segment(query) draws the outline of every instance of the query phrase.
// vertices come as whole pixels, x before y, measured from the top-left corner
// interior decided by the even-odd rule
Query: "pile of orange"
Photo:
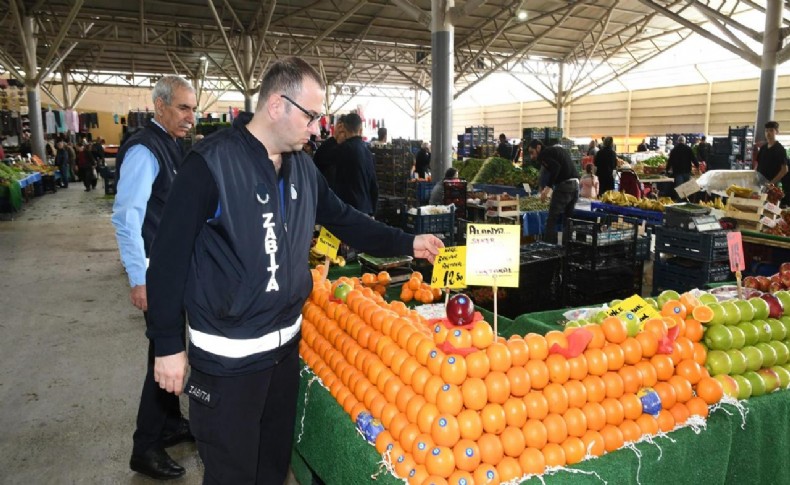
[[[331,283],[317,284],[305,307],[300,354],[354,421],[365,410],[381,421],[385,429],[376,440],[376,449],[389,458],[397,476],[411,483],[458,483],[495,484],[530,474],[542,474],[547,467],[575,464],[589,455],[598,456],[648,435],[669,431],[695,414],[706,417],[709,405],[721,399],[721,386],[707,375],[704,365],[706,355],[697,321],[667,310],[660,318],[650,319],[636,337],[628,337],[625,325],[619,318],[608,318],[600,325],[585,326],[594,336],[584,353],[572,359],[548,352],[552,345],[568,346],[568,336],[577,329],[496,339],[488,323],[480,321],[471,328],[447,328],[441,323],[430,328],[425,320],[400,302],[388,303],[371,289],[362,287],[349,292],[345,304],[330,300]],[[653,387],[662,399],[663,408],[657,416],[643,414],[638,392],[644,387]],[[657,354],[659,340],[672,325],[681,326],[671,354]],[[439,351],[437,344],[447,341],[457,348],[474,347],[480,349],[464,357]]]
[[[422,274],[418,272],[414,272],[406,283],[403,284],[399,299],[404,302],[409,302],[413,300],[426,304],[441,300],[442,293],[440,289],[436,288],[432,288],[429,284],[424,282]]]

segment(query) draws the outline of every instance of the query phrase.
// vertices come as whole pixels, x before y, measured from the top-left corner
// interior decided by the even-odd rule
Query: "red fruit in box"
[[[770,279],[764,276],[757,276],[756,279],[759,285],[759,289],[762,291],[768,291],[770,283]]]
[[[783,314],[784,309],[783,305],[779,299],[774,295],[770,293],[765,293],[759,296],[768,303],[769,309],[769,318],[780,318]]]
[[[474,305],[471,299],[466,294],[456,294],[449,299],[446,309],[447,319],[454,325],[461,326],[472,323],[474,315]]]
[[[769,292],[772,293],[784,290],[784,285],[780,282],[771,282],[769,286]],[[777,317],[771,317],[774,318],[779,318]]]
[[[790,288],[790,271],[786,272],[779,273],[781,274],[781,282],[785,289],[786,288]]]
[[[752,276],[748,276],[744,278],[743,283],[744,287],[758,289],[760,289],[760,285],[756,278]]]
[[[776,273],[769,278],[770,283],[781,283],[781,277],[780,273]]]
[[[790,262],[785,262],[781,264],[779,269],[780,273],[789,272],[790,272]]]

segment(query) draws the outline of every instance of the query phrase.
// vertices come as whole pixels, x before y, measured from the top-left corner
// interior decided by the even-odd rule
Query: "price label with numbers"
[[[519,287],[520,247],[521,225],[501,225],[468,223],[467,228],[467,284],[471,285],[509,287]]]
[[[329,231],[322,227],[318,237],[315,249],[316,253],[322,254],[332,259],[336,258],[338,250],[340,246],[340,240]]]
[[[448,288],[457,289],[466,287],[466,246],[442,247],[435,261],[431,281],[431,287],[436,288]]]
[[[729,252],[730,268],[732,272],[745,270],[745,262],[742,243],[742,236],[740,232],[729,232],[727,235],[728,248]]]

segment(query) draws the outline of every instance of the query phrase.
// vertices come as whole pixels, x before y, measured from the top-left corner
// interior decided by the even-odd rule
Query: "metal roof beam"
[[[213,3],[214,0],[207,0],[208,5],[221,34],[227,50],[228,55],[230,56],[240,80],[242,88],[241,91],[245,93],[247,89],[246,82],[247,77],[242,69],[238,59],[234,52],[231,44],[221,20]]]
[[[731,26],[745,34],[757,42],[762,43],[763,41],[763,34],[734,20],[730,17],[704,4],[697,0],[687,0],[687,3],[698,10],[709,19],[715,18],[725,26]]]
[[[68,15],[61,25],[58,35],[50,47],[49,51],[45,59],[40,65],[44,69],[39,72],[35,79],[36,84],[40,83],[43,77],[42,73],[49,73],[59,65],[59,61],[57,64],[50,65],[55,57],[58,51],[81,7],[83,3],[83,0],[76,0]],[[76,46],[72,46],[69,51],[74,48]],[[60,59],[61,63],[65,56]]]
[[[431,15],[420,8],[409,0],[390,0],[390,3],[400,8],[404,12],[411,17],[421,25],[429,29],[431,28]]]
[[[334,31],[360,9],[366,5],[366,0],[363,0],[358,2],[349,10],[334,22],[309,43],[301,48],[296,54],[298,56],[309,50],[319,43],[324,40],[325,37]]]
[[[467,70],[479,57],[483,51],[487,50],[494,41],[501,35],[513,21],[513,15],[510,15],[499,27],[495,32],[486,39],[484,39],[482,47],[478,50],[476,54],[471,57],[466,63],[456,70],[456,76],[453,82],[456,82],[466,74]],[[512,13],[511,8],[518,3],[516,10],[522,8],[525,0],[519,0],[521,1],[514,2],[500,10],[490,21],[493,22],[500,15],[504,12]],[[482,35],[482,31],[483,25],[478,31]]]

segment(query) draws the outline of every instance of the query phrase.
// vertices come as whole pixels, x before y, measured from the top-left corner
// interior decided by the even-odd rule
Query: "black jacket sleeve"
[[[183,327],[183,310],[184,290],[192,258],[195,241],[207,220],[216,214],[219,195],[215,182],[203,158],[193,151],[185,159],[173,183],[151,251],[149,268],[146,275],[148,306],[148,323],[147,336],[154,341],[155,355],[159,357],[175,354],[184,350],[184,343],[181,338]]]

